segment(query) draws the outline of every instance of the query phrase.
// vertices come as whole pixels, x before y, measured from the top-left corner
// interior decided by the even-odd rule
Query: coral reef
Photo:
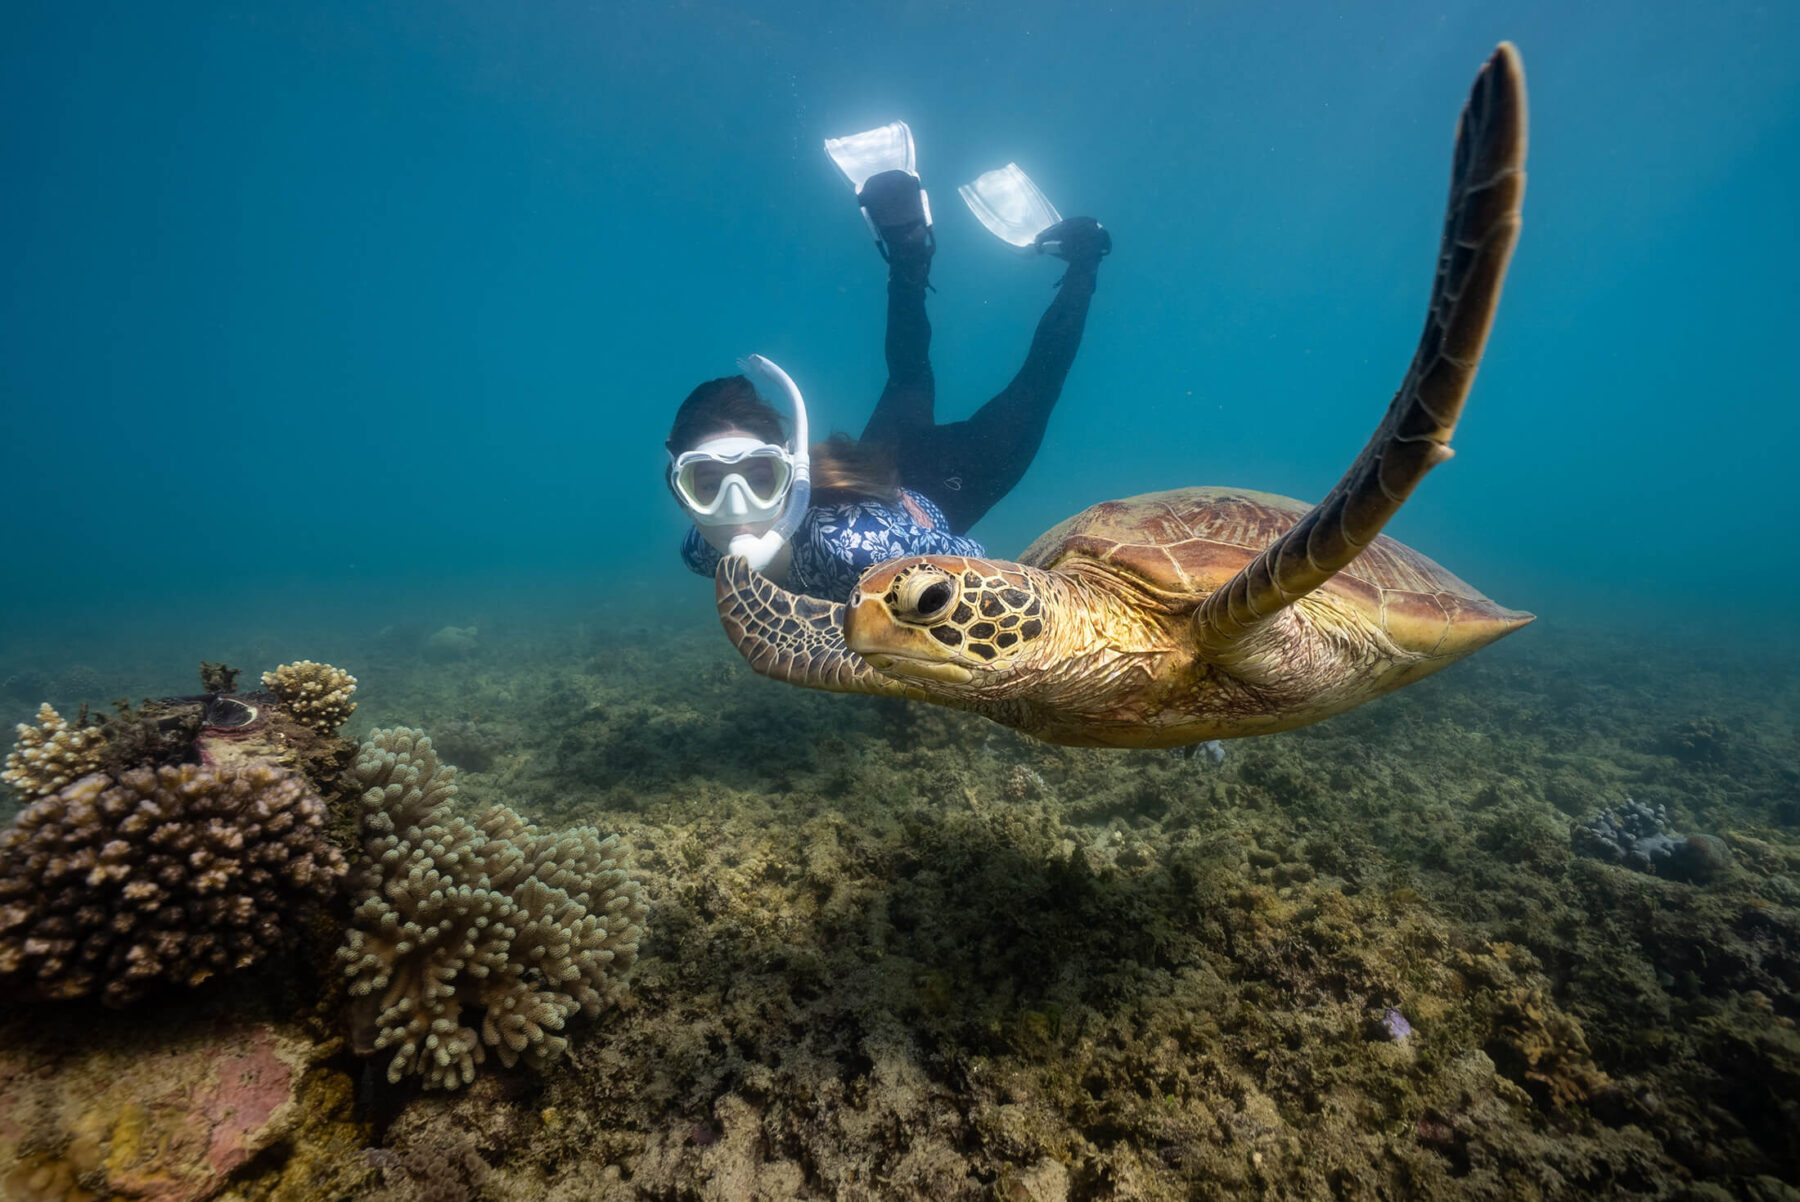
[[[254,964],[291,940],[309,907],[329,896],[347,867],[343,855],[324,838],[325,805],[300,776],[271,765],[215,770],[190,764],[86,775],[31,804],[0,837],[0,983],[13,998],[70,999],[97,992],[108,1005],[126,1005],[159,980],[188,986]]]
[[[1666,809],[1627,799],[1621,807],[1601,810],[1593,819],[1574,828],[1572,838],[1577,851],[1643,872],[1650,872],[1677,880],[1700,882],[1710,880],[1731,866],[1731,854],[1721,840],[1704,834],[1682,835],[1666,831]]]
[[[1725,724],[1712,717],[1700,717],[1679,724],[1666,733],[1662,741],[1663,748],[1677,760],[1688,764],[1719,765],[1729,760],[1733,742],[1731,731]]]
[[[72,725],[48,703],[44,703],[38,711],[36,725],[21,723],[16,728],[16,743],[6,759],[0,778],[24,799],[47,796],[101,767],[107,737],[101,727],[87,723],[84,716]]]
[[[356,708],[356,703],[350,699],[356,690],[356,678],[343,670],[308,659],[280,666],[262,676],[263,685],[272,691],[296,720],[322,734],[330,735],[349,718]]]
[[[211,694],[231,694],[236,692],[236,682],[242,671],[222,662],[202,661],[200,668],[201,686],[204,693]]]
[[[474,654],[479,648],[478,629],[475,625],[465,627],[445,626],[433,633],[426,642],[425,649],[429,656],[441,660],[466,658]]]
[[[98,992],[110,1006],[129,1004],[159,980],[189,985],[254,963],[289,943],[316,903],[332,895],[347,863],[326,834],[326,807],[314,782],[332,782],[349,758],[349,745],[330,734],[352,708],[353,677],[332,668],[303,661],[268,674],[294,701],[266,693],[236,695],[218,692],[126,705],[103,721],[67,721],[45,703],[35,724],[21,724],[3,778],[28,804],[0,837],[0,979],[22,998],[65,999]],[[206,663],[201,671],[203,685],[231,688],[238,672],[220,663]]]
[[[464,718],[506,745],[490,773],[458,775],[453,799],[416,745],[399,771],[393,851],[427,845],[447,912],[461,905],[462,849],[488,838],[475,815],[501,801],[551,827],[585,822],[625,838],[656,912],[603,1037],[577,1041],[548,1074],[484,1071],[457,1090],[376,1089],[399,1044],[364,1065],[375,1126],[359,1128],[335,1000],[275,998],[260,974],[192,998],[221,1016],[221,1049],[235,1047],[242,999],[316,1007],[302,1122],[273,1141],[204,1119],[230,1170],[204,1179],[215,1198],[501,1199],[624,1202],[653,1198],[1024,1200],[1411,1198],[1791,1198],[1800,1173],[1800,722],[1800,676],[1762,644],[1740,653],[1623,633],[1543,629],[1416,687],[1312,729],[1231,743],[1226,760],[1043,747],[950,710],[798,692],[754,678],[710,628],[607,611],[603,621],[486,626],[481,668],[432,666],[407,633],[359,719]],[[107,1164],[146,1164],[162,1131],[193,1131],[153,1081],[87,1118],[88,1070],[37,1056],[45,1034],[80,1008],[0,1009],[0,1193],[22,1180],[7,1162],[14,1097],[52,1097],[63,1110],[18,1141],[19,1166],[50,1184],[108,1195]],[[1686,830],[1715,831],[1734,864],[1701,886],[1583,854],[1570,836],[1603,799],[1629,796]],[[470,987],[440,1042],[481,1037],[485,1009]],[[142,1010],[108,1017],[138,1025],[146,1066],[163,1067],[164,1029]],[[416,985],[434,968],[418,946],[394,970]],[[356,999],[372,1043],[386,986]],[[212,707],[199,743],[225,755]],[[168,1155],[202,1160],[183,1133]],[[401,1075],[421,1082],[432,1048]],[[246,737],[264,755],[274,726]]]
[[[370,1163],[380,1174],[383,1185],[399,1197],[420,1202],[473,1202],[483,1196],[481,1188],[488,1175],[487,1166],[471,1140],[465,1135],[434,1133],[415,1145],[389,1146],[370,1150],[367,1155]]]
[[[209,705],[185,703],[181,698],[159,701],[147,700],[135,708],[123,700],[114,702],[115,712],[102,719],[98,729],[104,740],[97,769],[115,775],[134,768],[191,762],[196,758],[195,745],[206,725]]]
[[[626,866],[628,848],[586,826],[559,835],[540,833],[505,806],[491,807],[473,824],[452,812],[456,770],[440,763],[427,737],[402,727],[373,732],[349,772],[360,788],[364,848],[378,881],[358,907],[342,953],[358,1004],[358,1047],[365,1052],[393,1050],[386,1069],[391,1083],[416,1074],[428,1087],[453,1088],[469,1083],[490,1047],[508,1068],[520,1060],[540,1069],[566,1051],[565,1023],[579,1011],[591,1018],[617,996],[635,959],[646,909]]]
[[[1169,754],[1182,759],[1198,759],[1215,765],[1223,763],[1226,753],[1223,741],[1215,739],[1172,749]]]
[[[1034,746],[948,711],[796,693],[753,679],[706,630],[616,622],[529,638],[510,628],[479,675],[401,661],[383,682],[383,715],[481,713],[510,740],[493,776],[461,778],[464,805],[502,798],[550,823],[591,820],[630,839],[658,912],[602,1044],[509,1096],[496,1075],[409,1103],[388,1131],[402,1152],[476,1139],[488,1194],[563,1202],[664,1197],[971,1199],[1778,1197],[1800,1169],[1800,842],[1770,819],[1793,793],[1800,682],[1777,672],[1739,697],[1695,696],[1699,653],[1639,671],[1640,648],[1587,633],[1542,652],[1529,642],[1311,730],[1232,743],[1225,761]],[[1579,856],[1568,833],[1600,797],[1630,795],[1720,833],[1738,865],[1703,888]],[[1720,715],[1735,735],[1725,767],[1689,766],[1659,735],[1698,711]],[[381,1202],[413,1196],[397,1174]]]
[[[434,726],[432,738],[434,747],[446,761],[454,762],[461,770],[483,772],[488,771],[507,746],[503,739],[474,722],[466,719],[453,719]]]

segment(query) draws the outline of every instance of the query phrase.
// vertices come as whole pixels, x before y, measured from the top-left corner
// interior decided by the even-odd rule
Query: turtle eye
[[[949,605],[953,594],[949,583],[939,581],[930,585],[919,595],[917,606],[920,617],[931,617],[939,613]]]
[[[951,581],[940,573],[919,573],[901,583],[897,599],[901,616],[908,620],[926,622],[936,619],[948,610],[955,598],[955,589]]]

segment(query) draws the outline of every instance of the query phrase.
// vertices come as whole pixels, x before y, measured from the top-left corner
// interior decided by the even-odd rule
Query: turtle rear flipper
[[[1407,376],[1368,444],[1330,494],[1201,604],[1194,621],[1202,654],[1230,661],[1232,648],[1282,610],[1329,580],[1371,543],[1431,468],[1453,456],[1449,443],[1470,388],[1487,338],[1518,231],[1525,183],[1527,108],[1522,64],[1514,46],[1503,42],[1479,72],[1459,121],[1447,211],[1426,325]]]
[[[799,686],[829,691],[924,699],[929,695],[877,672],[844,645],[843,633],[845,606],[789,592],[752,569],[742,556],[726,555],[715,572],[716,605],[725,633],[749,665],[759,674]]]

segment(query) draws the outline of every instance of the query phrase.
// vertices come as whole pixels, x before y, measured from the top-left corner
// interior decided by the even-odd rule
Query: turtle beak
[[[874,668],[890,676],[921,679],[956,684],[970,683],[974,674],[969,668],[953,661],[951,651],[935,641],[925,629],[898,621],[881,596],[871,594],[859,588],[853,592],[846,610],[843,628],[844,644]]]

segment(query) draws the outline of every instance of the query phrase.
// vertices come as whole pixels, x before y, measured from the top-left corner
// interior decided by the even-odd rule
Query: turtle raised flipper
[[[1230,660],[1233,645],[1348,565],[1378,534],[1430,469],[1453,455],[1448,445],[1468,394],[1493,320],[1505,272],[1517,237],[1525,183],[1527,112],[1522,64],[1513,45],[1502,43],[1479,72],[1459,121],[1449,200],[1426,324],[1406,378],[1368,444],[1326,498],[1204,602],[1194,616],[1199,643],[1212,657]]]
[[[877,672],[845,646],[842,633],[845,606],[786,591],[749,567],[743,556],[726,555],[715,572],[716,607],[727,636],[756,673],[786,682],[820,690],[925,699],[925,693]]]

